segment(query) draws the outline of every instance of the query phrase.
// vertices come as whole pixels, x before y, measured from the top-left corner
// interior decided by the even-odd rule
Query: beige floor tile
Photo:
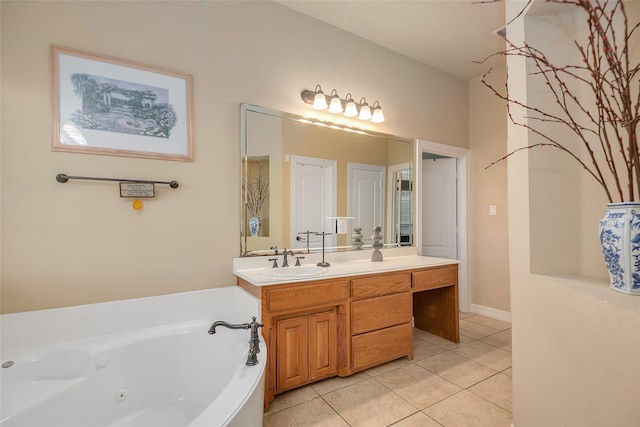
[[[392,425],[392,427],[442,427],[440,424],[422,412],[418,412]]]
[[[501,371],[511,366],[512,362],[511,353],[480,341],[475,341],[470,343],[464,344],[450,351],[487,366],[497,371]]]
[[[463,319],[459,321],[460,334],[467,336],[474,339],[480,339],[494,334],[500,331],[498,330],[475,323],[469,320]]]
[[[418,409],[423,409],[459,392],[461,388],[450,382],[415,364],[406,366],[374,377],[378,381]]]
[[[492,403],[465,390],[436,404],[424,410],[426,414],[444,426],[449,427],[510,427],[512,420],[512,414]]]
[[[403,358],[392,361],[369,369],[363,372],[373,377],[380,374],[386,372],[411,364],[413,362],[404,357]]]
[[[511,412],[512,412],[512,378],[506,374],[499,373],[469,388],[468,390],[477,395]]]
[[[500,348],[506,351],[512,351],[511,329],[509,329],[504,331],[482,338],[481,341],[492,345]]]
[[[511,377],[512,377],[512,367],[511,367],[507,369],[503,371],[502,372],[502,373]]]
[[[466,317],[465,320],[466,320],[500,331],[512,328],[510,323],[487,317],[479,315],[473,315],[475,316]]]
[[[353,427],[365,427],[388,426],[416,412],[417,409],[386,388],[374,379],[368,379],[322,396],[331,406],[337,412]]]
[[[468,337],[462,336],[460,338],[460,343],[456,343],[448,340],[427,332],[421,330],[415,327],[413,330],[414,343],[417,340],[422,340],[436,345],[443,348],[443,349],[448,350],[455,348],[464,343],[473,341],[474,339]]]
[[[419,365],[445,379],[463,388],[467,388],[496,374],[497,371],[486,366],[451,352],[446,352],[421,361],[415,362]]]
[[[446,349],[442,347],[428,341],[418,338],[413,340],[413,351],[414,361],[421,360],[432,356],[446,351]]]
[[[298,388],[275,396],[275,399],[271,402],[269,411],[264,414],[271,414],[293,406],[313,399],[318,397],[318,393],[310,386],[306,386],[304,387]]]
[[[308,401],[273,414],[267,415],[263,418],[263,427],[303,427],[307,426],[320,427],[349,427],[349,424],[344,421],[322,398],[318,397]]]
[[[356,383],[363,380],[371,378],[369,375],[363,372],[362,372],[346,377],[335,377],[331,378],[312,384],[311,386],[318,394],[323,395],[330,392],[343,388]]]

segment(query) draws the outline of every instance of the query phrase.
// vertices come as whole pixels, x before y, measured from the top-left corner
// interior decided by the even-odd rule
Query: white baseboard
[[[511,323],[511,314],[510,312],[497,309],[477,304],[471,303],[470,306],[470,312],[502,321]]]

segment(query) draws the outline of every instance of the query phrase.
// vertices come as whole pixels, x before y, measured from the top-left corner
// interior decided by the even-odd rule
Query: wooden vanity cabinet
[[[413,301],[413,311],[415,323],[415,327],[457,343],[460,341],[459,330],[458,285],[458,264],[444,266],[412,271]]]
[[[411,272],[402,272],[360,277],[351,279],[351,372],[356,372],[405,356],[412,360],[412,322]]]
[[[238,285],[260,299],[264,337],[268,353],[265,383],[265,411],[276,394],[328,377],[345,376],[403,357],[413,358],[412,344],[412,315],[416,327],[459,343],[458,315],[457,264],[443,266],[408,269],[401,271],[264,286],[255,286],[238,276]]]
[[[263,333],[268,353],[265,383],[265,410],[276,394],[322,379],[337,375],[348,376],[348,363],[345,350],[348,346],[348,303],[350,284],[349,279],[328,279],[297,283],[257,287],[238,277],[238,285],[261,299],[262,313]]]
[[[331,377],[337,375],[337,322],[336,309],[328,311],[276,320],[277,333],[276,338],[276,369],[277,375],[276,394],[319,379]]]

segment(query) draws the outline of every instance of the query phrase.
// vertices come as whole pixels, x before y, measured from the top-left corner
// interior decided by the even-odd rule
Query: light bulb
[[[317,85],[315,91],[314,101],[312,107],[317,110],[322,110],[327,109],[328,106],[326,100],[325,96],[322,91],[320,85]]]
[[[355,102],[352,98],[350,94],[347,94],[347,98],[344,115],[347,117],[354,117],[358,115],[357,107]]]
[[[331,99],[328,111],[332,113],[339,113],[343,111],[342,102],[339,97],[336,90],[334,88],[331,93]]]
[[[361,98],[361,105],[360,112],[358,116],[358,119],[363,120],[368,120],[372,118],[371,110],[367,103],[366,104],[366,100],[363,96],[363,98]]]
[[[376,123],[380,123],[385,121],[385,119],[381,108],[378,101],[375,101],[373,105],[373,111],[372,115],[371,122]]]

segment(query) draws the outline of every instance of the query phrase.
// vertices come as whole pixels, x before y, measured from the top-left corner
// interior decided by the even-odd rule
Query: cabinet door
[[[313,381],[317,379],[333,376],[337,373],[337,317],[335,311],[314,314],[309,316],[309,380]]]
[[[302,385],[308,381],[308,322],[307,315],[293,318],[277,321],[277,354],[276,358],[277,368],[277,383],[276,388],[278,392]]]

